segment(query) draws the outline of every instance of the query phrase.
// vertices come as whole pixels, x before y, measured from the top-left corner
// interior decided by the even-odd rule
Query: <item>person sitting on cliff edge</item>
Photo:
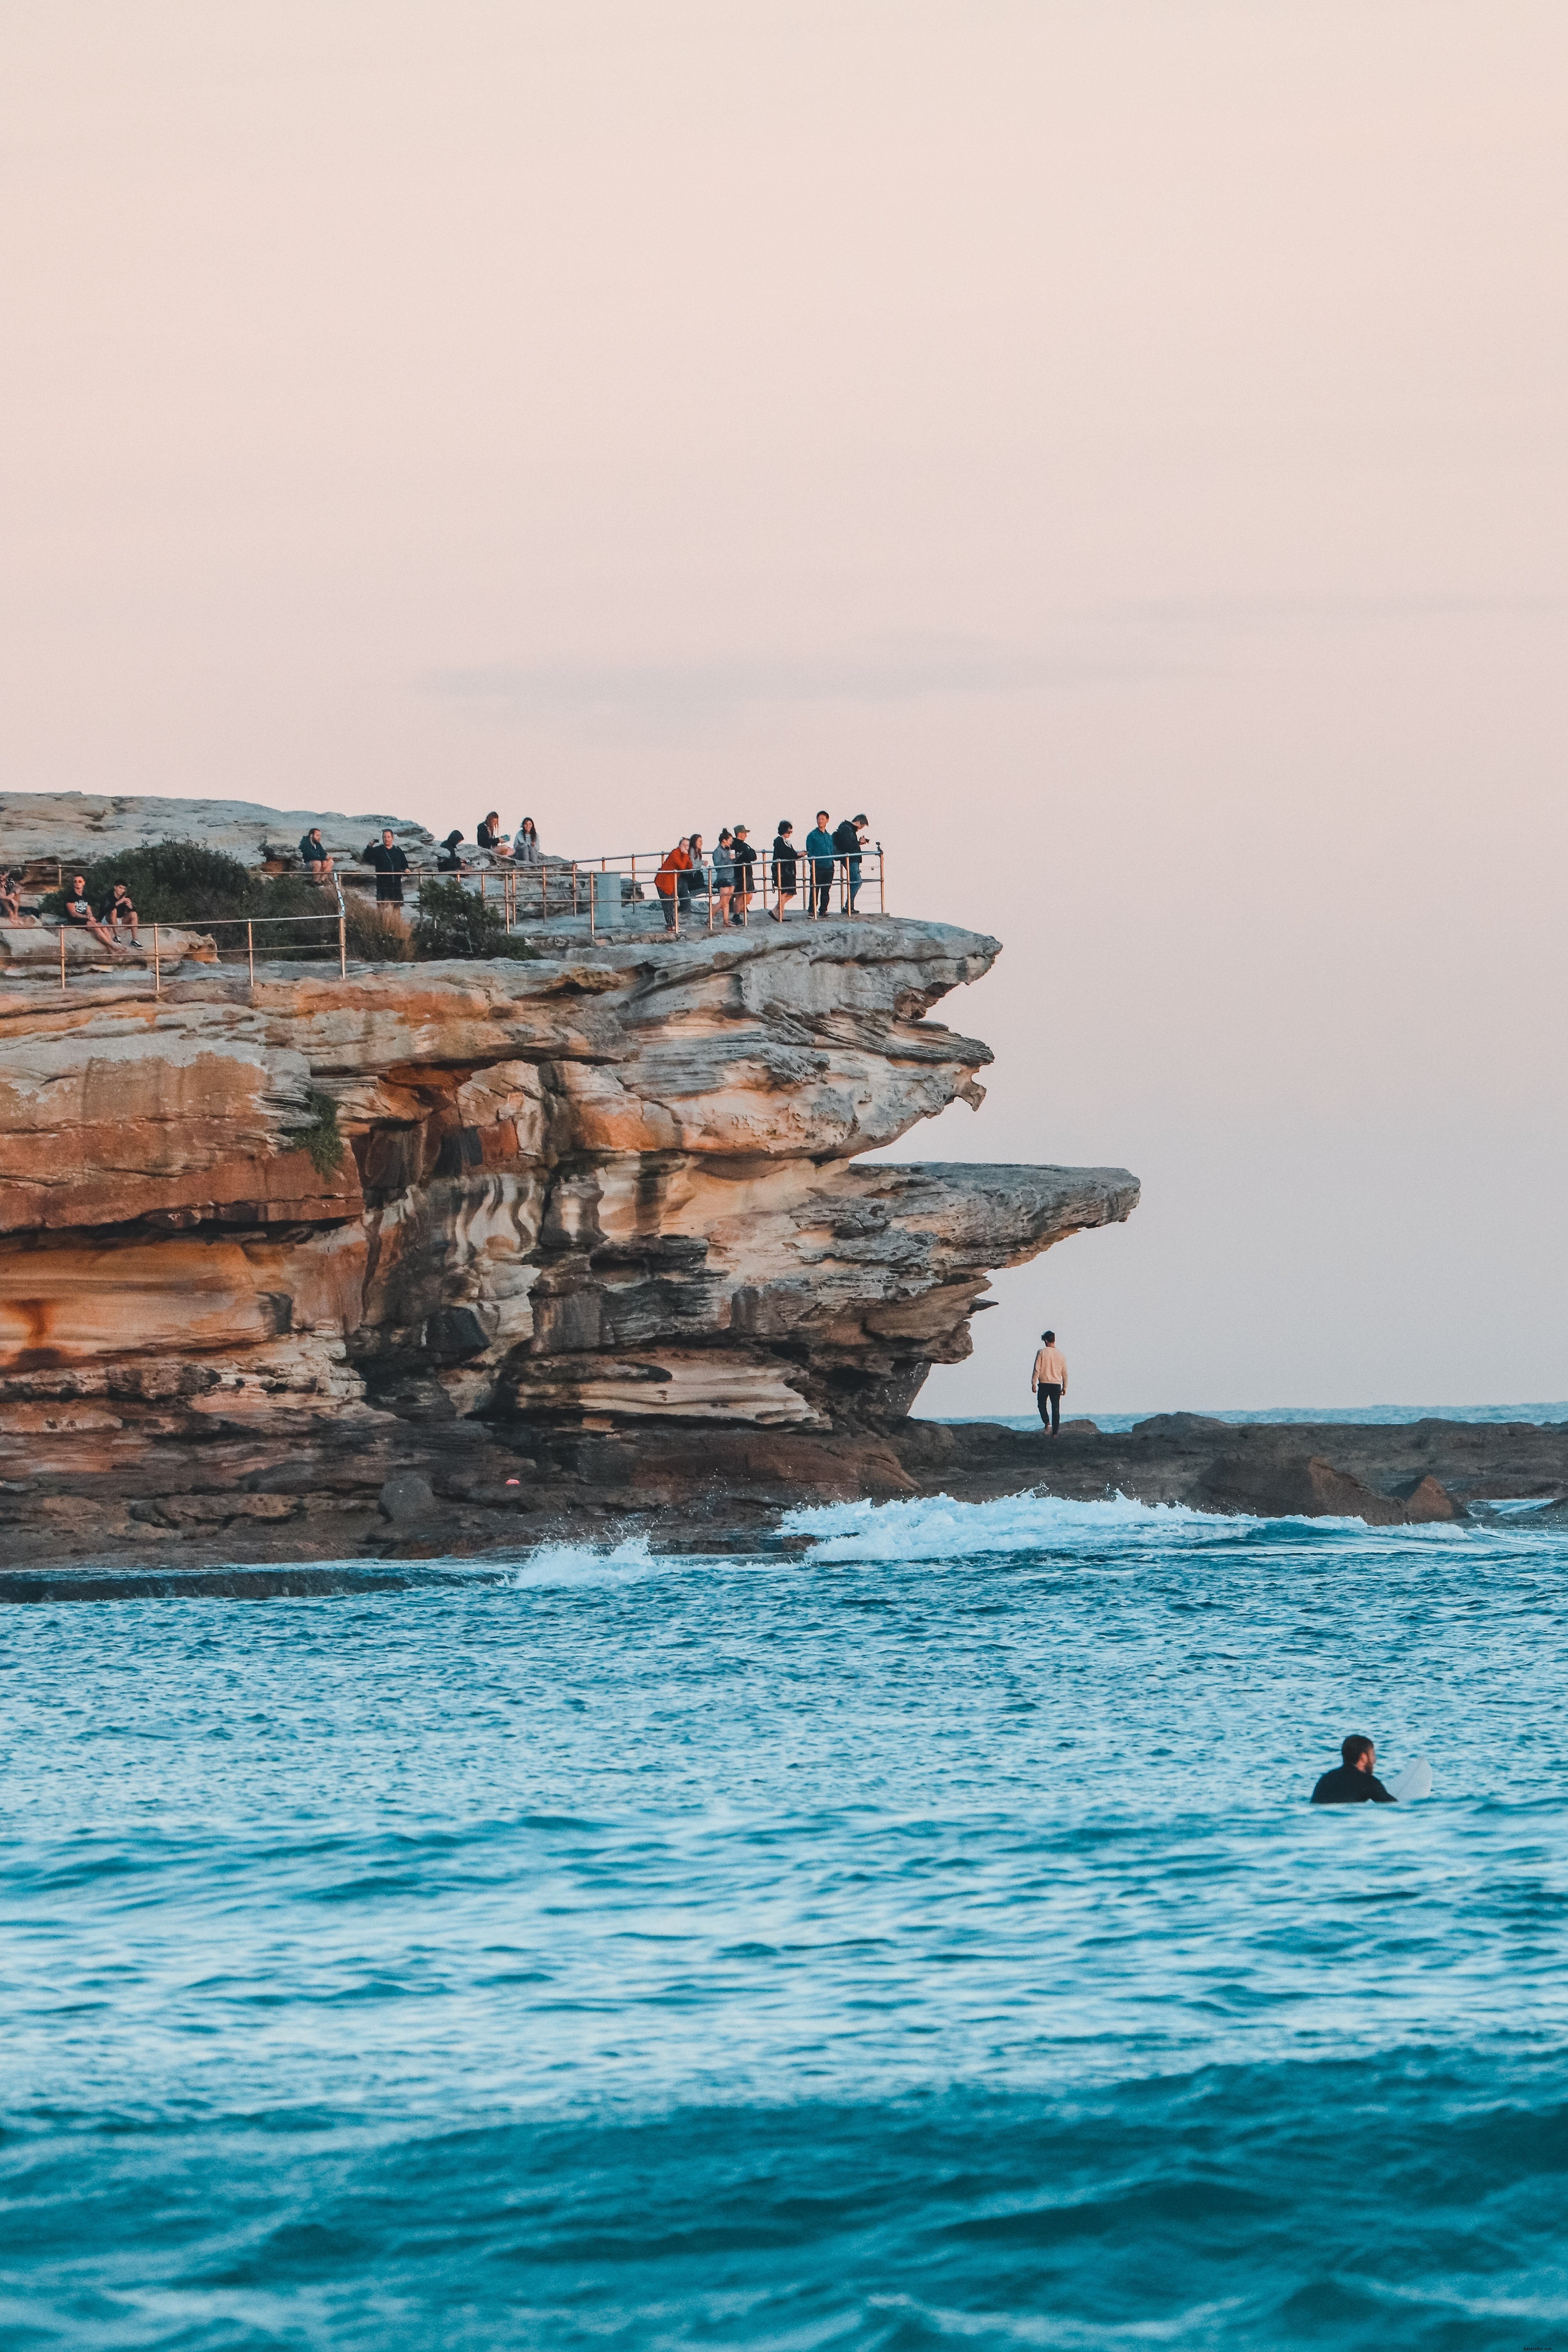
[[[1058,1348],[1054,1329],[1042,1332],[1042,1344],[1036,1353],[1031,1378],[1031,1387],[1036,1394],[1041,1420],[1053,1436],[1059,1433],[1060,1404],[1068,1385],[1068,1370],[1065,1358]]]
[[[116,953],[126,953],[124,943],[117,940],[97,917],[86,896],[86,877],[79,874],[73,877],[71,892],[64,905],[64,925],[84,929]]]
[[[332,854],[325,847],[319,826],[311,826],[301,838],[298,848],[306,879],[317,884],[323,884],[333,875],[334,862]]]
[[[1316,1783],[1310,1800],[1312,1803],[1396,1802],[1394,1795],[1374,1774],[1375,1748],[1373,1741],[1363,1734],[1351,1734],[1341,1742],[1342,1765],[1324,1773]]]

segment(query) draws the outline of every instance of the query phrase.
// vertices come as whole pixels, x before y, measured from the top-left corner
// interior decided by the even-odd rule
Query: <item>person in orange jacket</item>
[[[662,863],[656,875],[655,886],[659,897],[667,929],[674,935],[678,928],[678,876],[691,870],[693,862],[689,851],[689,836],[682,836]]]

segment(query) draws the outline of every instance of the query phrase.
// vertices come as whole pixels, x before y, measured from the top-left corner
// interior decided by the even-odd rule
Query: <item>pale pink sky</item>
[[[1081,1409],[1568,1397],[1563,1035],[1568,13],[1558,0],[928,0],[530,5],[526,0],[0,2],[1,782],[396,810],[464,831],[494,802],[567,852],[656,846],[688,825],[868,808],[900,908],[995,929],[1007,950],[994,978],[947,1010],[998,1050],[990,1103],[910,1137],[907,1156],[1124,1161],[1145,1180],[1135,1220],[1003,1280],[973,1365],[927,1388],[928,1410],[1015,1408],[1040,1321],[1063,1333]]]

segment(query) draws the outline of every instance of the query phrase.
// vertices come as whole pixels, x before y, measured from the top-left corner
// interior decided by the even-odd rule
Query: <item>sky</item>
[[[209,795],[473,824],[494,803],[566,855],[660,848],[687,827],[866,810],[886,849],[890,906],[995,934],[995,971],[940,1012],[996,1051],[984,1109],[956,1106],[894,1156],[1128,1165],[1145,1188],[1133,1220],[1000,1277],[970,1364],[932,1375],[922,1411],[1027,1411],[1031,1342],[1048,1319],[1066,1347],[1079,1411],[1568,1399],[1563,750],[1568,641],[1568,13],[1557,0],[0,0],[0,787]]]

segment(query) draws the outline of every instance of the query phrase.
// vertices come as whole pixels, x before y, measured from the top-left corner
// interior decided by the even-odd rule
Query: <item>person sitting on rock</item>
[[[543,863],[543,856],[535,824],[531,816],[525,816],[520,821],[513,845],[513,856],[516,863],[538,866]]]
[[[19,879],[12,869],[2,869],[0,873],[0,922],[17,925],[22,919]]]
[[[437,871],[447,873],[457,873],[462,871],[463,862],[460,848],[463,839],[460,830],[453,828],[441,845],[441,853],[437,860]]]
[[[1054,1330],[1047,1329],[1041,1334],[1042,1343],[1036,1355],[1031,1376],[1031,1388],[1036,1393],[1040,1417],[1053,1436],[1059,1433],[1060,1405],[1068,1386],[1068,1370],[1065,1358],[1058,1348]]]
[[[129,929],[132,944],[139,946],[138,917],[127,883],[118,879],[112,886],[110,901],[104,911],[104,919],[111,930],[118,933],[122,926]]]
[[[71,895],[65,900],[64,919],[65,925],[81,929],[116,952],[125,952],[124,948],[97,917],[86,895],[86,877],[79,874],[73,877]]]
[[[1363,1734],[1351,1734],[1341,1743],[1342,1765],[1324,1773],[1313,1787],[1311,1803],[1394,1802],[1397,1801],[1374,1773],[1375,1751],[1374,1742]]]
[[[323,885],[333,872],[333,858],[323,844],[319,827],[312,827],[300,838],[299,852],[308,880]]]
[[[499,830],[499,811],[492,809],[477,828],[477,844],[479,848],[498,858],[510,858],[512,854],[510,844],[507,836]]]

